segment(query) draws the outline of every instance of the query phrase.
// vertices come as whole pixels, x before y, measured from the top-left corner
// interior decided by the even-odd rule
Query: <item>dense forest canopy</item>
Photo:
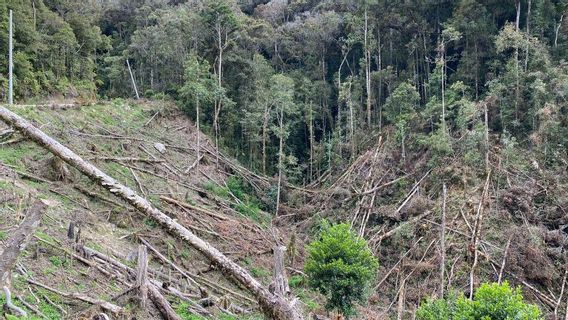
[[[483,158],[484,109],[487,113],[488,130],[499,135],[505,144],[519,143],[542,151],[544,163],[553,164],[566,158],[568,89],[568,2],[564,0],[457,1],[307,0],[98,0],[82,1],[60,0],[1,0],[0,51],[7,57],[7,11],[13,9],[15,26],[15,92],[17,101],[25,101],[47,96],[86,100],[134,96],[126,61],[130,62],[136,83],[143,98],[174,100],[194,119],[199,105],[201,125],[218,138],[219,144],[257,171],[273,174],[282,168],[288,180],[298,183],[308,182],[363,150],[372,132],[388,131],[399,142],[401,162],[409,150],[427,148],[432,154],[432,163],[457,151],[472,162]],[[0,60],[0,94],[3,101],[7,100],[7,59]]]

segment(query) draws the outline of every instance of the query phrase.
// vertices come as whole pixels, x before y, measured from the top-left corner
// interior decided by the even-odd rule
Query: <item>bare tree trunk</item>
[[[443,197],[441,227],[441,234],[440,243],[441,251],[440,274],[440,297],[442,298],[444,297],[445,281],[445,267],[446,251],[445,240],[446,218],[446,210],[447,190],[445,182],[443,185]]]
[[[138,255],[136,281],[136,286],[140,296],[140,306],[144,311],[147,305],[148,291],[148,281],[147,277],[148,263],[147,247],[144,245],[139,245],[138,251]]]
[[[488,109],[487,102],[484,102],[484,110],[485,130],[485,162],[486,172],[489,172],[490,165],[489,160],[489,154],[490,148],[489,141],[489,137],[488,116]]]
[[[278,215],[279,211],[281,196],[282,175],[283,157],[283,142],[284,136],[283,129],[284,131],[283,124],[283,109],[281,106],[280,113],[279,126],[280,130],[279,135],[279,147],[278,170],[278,177],[277,194],[276,211],[276,215]]]
[[[18,307],[12,304],[10,292],[11,282],[11,271],[15,264],[19,255],[24,249],[40,223],[41,217],[46,207],[44,203],[39,200],[34,202],[32,206],[28,211],[24,220],[13,234],[13,235],[7,242],[7,246],[0,255],[0,284],[6,296],[6,307],[17,314],[25,317],[27,315],[25,311]]]
[[[197,173],[199,170],[199,165],[201,154],[200,134],[200,111],[199,100],[196,96],[196,118],[197,138],[197,158],[196,163]]]
[[[266,146],[268,135],[268,128],[269,118],[270,112],[269,107],[265,107],[263,120],[262,137],[262,162],[263,174],[267,175],[266,174],[266,170],[267,154]]]
[[[165,320],[182,320],[180,316],[178,316],[174,309],[173,309],[169,303],[163,296],[155,285],[148,283],[148,291],[150,298],[154,304],[160,312]]]
[[[481,197],[477,210],[476,220],[472,237],[471,250],[473,250],[473,261],[470,273],[470,293],[469,298],[473,299],[474,290],[475,282],[475,270],[477,266],[478,262],[478,250],[477,248],[480,236],[480,231],[483,218],[483,214],[485,201],[489,187],[490,181],[491,172],[488,172],[484,188]]]
[[[398,297],[397,312],[397,320],[402,320],[404,315],[404,311],[405,291],[405,278],[403,278],[400,286],[401,286]]]
[[[285,299],[280,298],[272,294],[265,288],[245,270],[207,242],[198,237],[185,227],[156,208],[148,201],[138,195],[132,190],[120,183],[80,157],[72,151],[44,133],[22,118],[5,108],[0,106],[0,119],[12,126],[43,147],[101,185],[115,195],[121,198],[143,213],[153,218],[166,229],[191,245],[208,259],[217,265],[224,274],[231,277],[246,288],[257,298],[262,309],[268,318],[279,320],[298,320],[303,319],[302,315]]]
[[[32,206],[28,211],[24,220],[13,234],[11,238],[7,240],[7,244],[6,247],[0,255],[0,286],[10,286],[10,278],[11,270],[14,266],[19,255],[24,249],[35,231],[39,225],[41,217],[46,207],[44,203],[39,200],[34,202]]]
[[[313,179],[313,173],[314,153],[314,147],[315,141],[313,123],[313,106],[311,102],[310,103],[310,108],[309,113],[310,111],[309,124],[309,132],[310,138],[309,136],[310,142],[310,179]]]
[[[290,289],[288,283],[284,261],[284,254],[286,250],[286,246],[275,246],[274,249],[274,266],[273,279],[274,293],[281,297],[286,297],[290,293]]]
[[[9,58],[8,56],[9,80],[9,85],[8,104],[11,105],[13,104],[13,14],[11,9],[9,12],[9,40],[8,51]]]
[[[126,61],[128,68],[132,84],[135,91],[136,99],[140,99],[139,93],[137,88],[134,76],[132,71],[131,66],[128,59],[126,59]]]
[[[532,0],[528,0],[527,14],[526,21],[526,32],[527,42],[525,50],[525,59],[524,68],[525,72],[526,72],[528,68],[529,52],[529,48],[530,28],[530,18],[531,12]]]
[[[516,69],[515,67],[516,77],[515,100],[515,120],[519,121],[518,120],[519,102],[520,90],[519,85],[520,87],[519,78],[519,49],[517,46],[515,49],[515,61]],[[519,32],[520,30],[520,20],[521,6],[521,2],[520,0],[516,0],[516,8],[517,10],[515,28],[516,26],[516,31]]]
[[[512,236],[509,238],[505,248],[499,274],[498,277],[498,283],[499,285],[502,283],[502,279],[504,272],[506,264],[506,261],[510,245],[512,238]]]
[[[367,125],[371,128],[371,90],[370,67],[370,52],[368,34],[368,11],[365,7],[364,17],[365,21],[364,30],[364,39],[365,61],[366,85],[366,97]]]
[[[516,21],[515,23],[516,31],[519,31],[520,29],[520,22],[521,6],[521,2],[520,0],[516,0]]]
[[[555,29],[555,34],[554,47],[557,48],[558,44],[558,39],[559,31],[562,25],[563,17],[564,19],[564,14],[562,14]]]
[[[446,121],[445,94],[445,71],[446,67],[445,62],[445,45],[442,39],[441,50],[441,61],[442,65],[441,76],[441,91],[442,113],[442,127],[444,135],[445,135],[447,131],[446,125]]]
[[[377,102],[379,117],[379,132],[382,132],[382,104],[381,106],[382,100],[381,102],[382,96],[382,82],[383,81],[379,80],[378,87],[378,93]],[[377,26],[378,57],[377,60],[377,70],[380,72],[382,69],[382,50],[381,39],[380,28]]]
[[[349,107],[350,121],[350,136],[351,154],[351,158],[355,158],[355,148],[354,127],[354,120],[353,103],[351,93],[352,79],[350,79],[348,91],[348,97],[347,102]]]
[[[213,123],[215,135],[216,160],[216,165],[219,166],[219,136],[220,132],[219,123],[219,118],[220,112],[222,105],[221,99],[217,98],[215,103],[214,114],[214,119]],[[218,55],[217,59],[218,65],[217,69],[218,83],[218,87],[222,89],[222,65],[224,46],[222,40],[222,35],[221,28],[219,25],[216,27],[217,35]]]

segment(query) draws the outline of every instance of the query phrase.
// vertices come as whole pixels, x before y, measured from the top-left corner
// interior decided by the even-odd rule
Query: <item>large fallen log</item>
[[[153,218],[170,232],[186,241],[210,260],[220,267],[223,273],[230,276],[250,291],[257,299],[264,313],[269,319],[282,320],[299,320],[304,318],[299,311],[286,299],[270,292],[264,287],[245,270],[208,243],[194,234],[189,230],[153,206],[150,202],[136,194],[133,190],[123,185],[94,166],[60,143],[43,132],[21,117],[0,105],[0,119],[13,127],[35,142],[98,183],[115,195],[123,199],[141,212]]]
[[[28,211],[25,218],[18,228],[13,234],[7,242],[7,246],[0,254],[0,286],[5,294],[6,306],[12,311],[21,316],[27,316],[26,312],[20,308],[12,304],[10,291],[11,283],[11,271],[16,263],[19,254],[24,250],[33,234],[39,225],[41,218],[46,206],[41,200],[36,200]]]

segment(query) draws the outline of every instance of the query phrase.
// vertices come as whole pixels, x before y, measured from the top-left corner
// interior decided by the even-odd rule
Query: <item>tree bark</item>
[[[120,183],[80,157],[72,151],[38,129],[24,119],[0,105],[0,119],[12,126],[46,149],[101,185],[115,195],[121,198],[143,213],[153,218],[171,233],[183,239],[204,255],[208,259],[216,264],[224,274],[231,277],[250,291],[257,299],[263,311],[269,318],[279,320],[298,320],[303,319],[302,315],[286,300],[273,295],[245,270],[207,242],[198,237],[185,227],[156,208],[147,200],[137,195],[134,191]]]
[[[137,99],[140,99],[138,90],[136,84],[134,76],[128,59],[126,59],[126,61],[128,68],[132,83],[133,87],[134,91],[135,89],[135,94]]]
[[[138,259],[137,263],[138,263],[137,269],[136,280],[136,286],[138,290],[140,297],[140,306],[144,311],[147,305],[148,291],[148,280],[147,276],[148,264],[148,260],[147,249],[145,245],[140,245],[138,249]]]
[[[37,199],[29,210],[24,220],[13,234],[13,236],[7,241],[7,245],[0,255],[0,287],[2,287],[6,301],[6,306],[15,313],[22,316],[27,316],[26,312],[20,308],[12,304],[10,291],[11,283],[11,271],[15,264],[20,253],[24,250],[33,234],[39,225],[43,213],[46,207],[44,203]]]
[[[441,251],[440,274],[440,297],[442,298],[444,297],[445,281],[445,271],[446,249],[445,243],[446,221],[446,210],[447,190],[445,182],[443,185],[443,197],[441,227],[441,239],[440,243]]]
[[[286,250],[286,246],[275,246],[274,249],[274,264],[273,277],[274,293],[281,297],[286,297],[290,291],[286,274],[286,271],[284,263],[284,254]]]
[[[528,66],[529,54],[529,50],[530,30],[530,19],[532,3],[532,0],[528,0],[526,23],[526,34],[527,42],[525,50],[525,56],[524,71],[527,72]]]
[[[279,146],[278,167],[278,177],[277,194],[276,211],[276,215],[278,215],[279,211],[281,196],[282,177],[283,153],[283,142],[284,137],[283,116],[284,116],[283,111],[283,107],[281,107],[280,112],[279,126],[280,128]]]
[[[563,17],[564,19],[564,15],[565,14],[561,15],[561,16],[555,29],[555,33],[554,48],[557,48],[558,44],[558,39],[559,31],[562,25]]]
[[[365,9],[364,16],[365,20],[364,31],[364,39],[365,61],[366,85],[366,97],[367,125],[371,128],[371,90],[370,67],[370,52],[368,34],[368,11],[366,7]]]
[[[265,107],[263,119],[262,138],[262,160],[263,174],[267,175],[266,174],[266,170],[267,154],[266,145],[268,137],[268,128],[270,112],[270,108],[269,107]]]
[[[19,255],[24,249],[35,231],[39,225],[41,216],[46,208],[45,204],[37,199],[29,210],[24,220],[13,234],[13,235],[7,242],[7,246],[0,255],[0,286],[10,286],[10,276],[11,270],[14,266]]]
[[[149,296],[152,301],[157,308],[160,312],[165,320],[182,320],[168,302],[159,291],[155,285],[147,283],[147,285]]]

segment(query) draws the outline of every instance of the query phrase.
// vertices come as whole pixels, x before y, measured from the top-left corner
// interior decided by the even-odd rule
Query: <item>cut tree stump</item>
[[[136,286],[138,290],[140,297],[140,307],[145,310],[147,305],[148,291],[148,278],[147,274],[148,266],[148,258],[147,249],[145,245],[140,245],[138,248],[138,262],[136,280]]]

